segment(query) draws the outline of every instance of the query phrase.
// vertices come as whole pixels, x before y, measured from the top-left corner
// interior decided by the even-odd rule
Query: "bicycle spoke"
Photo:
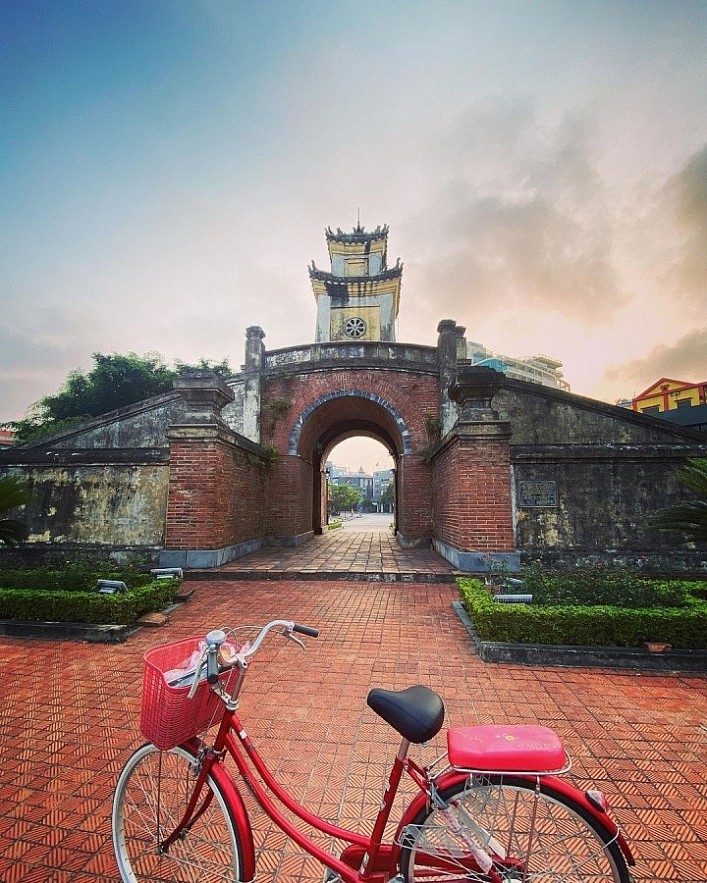
[[[153,746],[144,746],[129,761],[121,778],[114,807],[114,838],[119,866],[124,879],[130,883],[141,881],[153,883],[238,883],[240,860],[237,839],[227,804],[215,783],[210,778],[206,786],[214,791],[214,798],[202,816],[174,842],[166,852],[161,852],[157,846],[181,823],[195,781],[191,756],[181,748],[160,754]]]
[[[568,804],[535,790],[532,785],[515,786],[481,780],[448,799],[448,806],[433,809],[420,825],[407,826],[402,844],[408,851],[400,866],[406,869],[408,883],[467,881],[471,883],[488,883],[493,880],[537,883],[620,883],[627,878],[623,862],[611,853],[612,840],[603,840],[587,821]]]

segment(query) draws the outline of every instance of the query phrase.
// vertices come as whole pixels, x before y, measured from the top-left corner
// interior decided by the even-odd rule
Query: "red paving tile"
[[[638,856],[635,881],[701,883],[707,879],[707,793],[705,773],[707,682],[698,676],[482,664],[450,607],[456,590],[448,584],[288,581],[199,582],[192,600],[172,615],[168,625],[156,631],[144,629],[118,646],[0,639],[0,842],[1,883],[89,883],[118,880],[110,837],[110,800],[118,773],[132,750],[141,742],[138,725],[143,652],[153,645],[204,632],[217,625],[259,623],[281,616],[321,627],[320,640],[309,640],[306,653],[276,638],[264,646],[251,671],[241,709],[250,733],[283,781],[313,809],[338,822],[366,829],[379,797],[383,774],[397,748],[397,738],[364,704],[370,685],[400,689],[412,683],[429,684],[445,698],[449,725],[506,720],[544,723],[560,731],[574,759],[573,774],[581,784],[595,783],[605,791]],[[321,868],[298,850],[261,814],[253,819],[259,857],[259,883],[321,882]],[[440,738],[420,752],[429,760],[442,752]]]

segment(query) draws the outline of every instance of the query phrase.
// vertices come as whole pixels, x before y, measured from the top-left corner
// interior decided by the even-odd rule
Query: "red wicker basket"
[[[145,654],[140,727],[143,736],[161,750],[168,750],[188,740],[206,728],[218,706],[220,700],[210,689],[205,679],[200,682],[194,697],[189,699],[190,684],[176,687],[169,684],[164,674],[182,668],[194,652],[203,646],[203,638],[192,638],[154,648]]]

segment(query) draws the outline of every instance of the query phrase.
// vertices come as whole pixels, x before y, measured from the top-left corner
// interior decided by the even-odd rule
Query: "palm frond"
[[[25,525],[18,521],[13,519],[4,519],[0,521],[0,542],[12,547],[16,546],[26,538],[27,534],[27,529]]]
[[[26,484],[18,476],[5,476],[0,479],[0,513],[9,511],[23,505],[29,501],[29,495]],[[16,519],[0,519],[0,543],[13,547],[17,545],[26,538],[28,531],[25,525]]]
[[[691,458],[686,461],[684,466],[676,473],[676,477],[686,486],[693,490],[701,496],[707,498],[707,459],[703,458]]]
[[[29,494],[25,482],[15,475],[10,475],[0,478],[0,512],[11,510],[25,504],[29,498]]]

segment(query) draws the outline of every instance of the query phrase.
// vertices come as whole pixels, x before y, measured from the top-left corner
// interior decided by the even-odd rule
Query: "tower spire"
[[[316,341],[395,341],[395,323],[398,315],[402,269],[399,261],[390,269],[387,263],[387,247],[388,227],[379,225],[375,230],[367,231],[361,226],[359,207],[357,213],[357,225],[351,233],[345,233],[338,227],[335,232],[329,227],[325,232],[331,264],[331,272],[320,271],[312,262],[309,273],[317,306]]]

